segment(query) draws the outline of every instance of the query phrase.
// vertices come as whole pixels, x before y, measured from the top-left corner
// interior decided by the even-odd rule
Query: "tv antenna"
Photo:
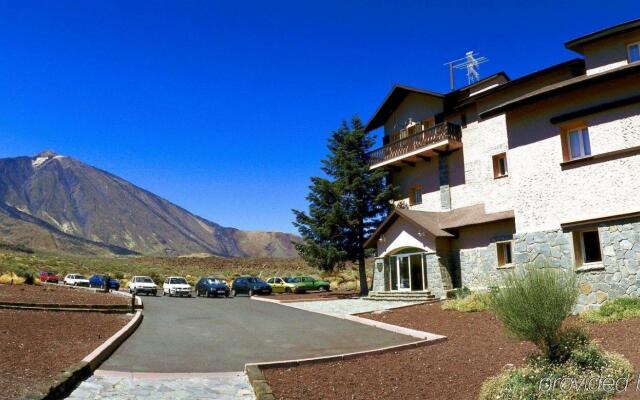
[[[480,55],[472,50],[465,53],[465,57],[450,61],[442,65],[449,66],[450,84],[451,91],[455,89],[454,76],[454,69],[466,69],[467,73],[468,85],[478,81],[480,76],[478,71],[479,65],[489,61],[486,57]]]

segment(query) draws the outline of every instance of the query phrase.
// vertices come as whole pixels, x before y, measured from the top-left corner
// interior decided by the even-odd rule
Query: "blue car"
[[[203,277],[196,283],[195,287],[196,295],[209,297],[211,296],[216,297],[220,296],[229,297],[231,291],[229,287],[223,279],[212,277]]]
[[[120,283],[117,279],[111,278],[107,275],[103,274],[96,274],[91,276],[89,280],[89,286],[93,288],[94,287],[100,288],[104,287],[105,279],[109,279],[108,283],[109,289],[118,291],[120,287]]]

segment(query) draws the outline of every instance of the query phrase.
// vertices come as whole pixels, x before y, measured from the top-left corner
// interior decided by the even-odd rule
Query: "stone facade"
[[[517,269],[529,265],[549,265],[559,267],[577,274],[580,290],[576,312],[580,312],[599,307],[605,300],[628,296],[640,296],[639,280],[640,276],[640,221],[622,221],[614,223],[599,224],[598,228],[602,257],[602,262],[579,268],[575,268],[575,261],[572,236],[572,232],[564,232],[560,230],[519,234],[514,235],[514,263]]]

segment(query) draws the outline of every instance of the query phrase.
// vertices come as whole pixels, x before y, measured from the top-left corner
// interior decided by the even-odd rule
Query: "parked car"
[[[307,289],[303,283],[291,282],[292,278],[282,277],[274,277],[267,280],[267,283],[271,286],[273,293],[305,293]]]
[[[143,293],[147,295],[151,294],[156,297],[157,293],[157,286],[154,282],[153,279],[147,276],[134,276],[129,282],[129,292],[137,294]]]
[[[108,288],[113,290],[118,291],[120,287],[120,283],[118,279],[112,278],[108,275],[104,274],[95,274],[89,278],[89,287],[103,288],[106,280],[108,280]]]
[[[195,287],[196,295],[209,297],[210,296],[216,297],[220,296],[229,297],[231,290],[227,284],[223,279],[212,277],[203,277],[196,283]]]
[[[234,292],[234,294],[244,293],[252,296],[255,294],[262,294],[269,295],[273,292],[271,286],[262,280],[256,277],[248,276],[243,277],[239,277],[234,280],[232,284],[232,289]]]
[[[90,282],[89,281],[84,275],[78,274],[68,274],[63,278],[63,283],[67,285],[78,286],[90,286]]]
[[[330,291],[330,283],[326,281],[320,279],[316,279],[310,276],[298,276],[294,277],[289,278],[291,282],[303,284],[307,290],[321,290]]]
[[[59,277],[56,273],[52,272],[47,272],[43,271],[38,273],[38,278],[41,282],[46,283],[58,283],[59,281]]]
[[[166,278],[163,285],[163,295],[176,296],[185,296],[192,297],[192,288],[184,277],[179,277],[175,276]]]

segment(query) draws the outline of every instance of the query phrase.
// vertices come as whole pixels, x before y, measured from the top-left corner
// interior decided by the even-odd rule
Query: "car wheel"
[[[293,291],[292,290],[290,287],[286,287],[285,289],[285,293],[287,293],[289,294]]]
[[[233,290],[231,292],[231,297],[236,297],[236,292],[237,291]]]
[[[230,295],[230,292],[228,291],[225,292],[225,296],[227,299]]]
[[[255,294],[254,293],[253,289],[249,289],[248,294],[249,297],[251,297]]]

